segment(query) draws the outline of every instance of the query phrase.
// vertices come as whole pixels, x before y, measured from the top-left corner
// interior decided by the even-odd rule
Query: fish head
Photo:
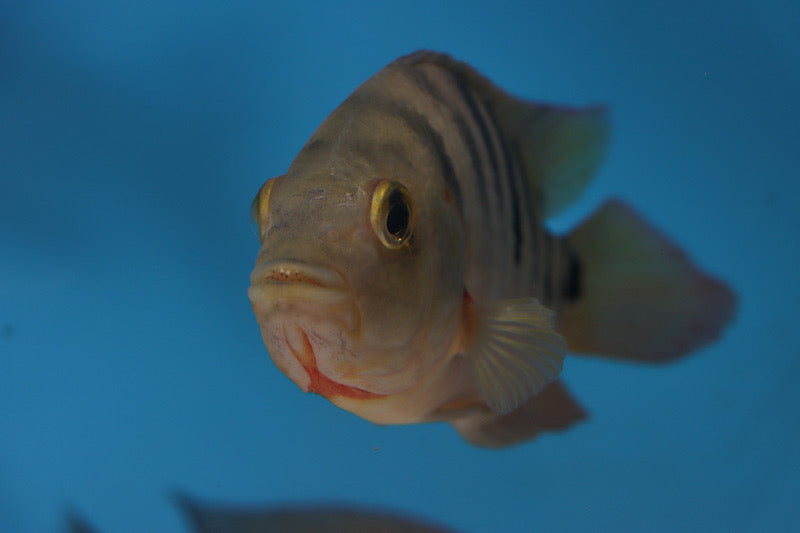
[[[391,158],[372,153],[367,165],[362,157],[333,157],[329,153],[320,161],[314,157],[313,137],[286,174],[266,182],[254,201],[253,214],[259,229],[261,243],[248,294],[267,349],[274,363],[303,390],[319,393],[341,406],[340,401],[367,401],[404,392],[415,386],[436,360],[445,356],[457,334],[463,299],[464,251],[462,229],[450,193],[429,177],[402,171]]]

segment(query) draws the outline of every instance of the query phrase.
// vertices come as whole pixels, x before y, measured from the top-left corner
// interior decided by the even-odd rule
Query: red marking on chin
[[[338,383],[330,379],[321,373],[314,362],[313,367],[304,366],[311,380],[309,390],[328,398],[339,396],[355,399],[372,399],[382,397],[383,395],[367,391],[354,387]]]
[[[374,393],[350,386],[339,383],[332,380],[320,372],[317,365],[313,350],[306,334],[303,330],[304,349],[302,353],[298,353],[292,349],[293,352],[309,376],[310,380],[309,391],[323,396],[329,398],[338,396],[356,399],[372,399],[382,397],[385,395]]]

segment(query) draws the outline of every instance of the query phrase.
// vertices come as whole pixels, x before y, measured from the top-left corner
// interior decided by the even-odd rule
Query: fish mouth
[[[371,399],[382,395],[340,383],[331,379],[320,370],[314,348],[308,334],[308,327],[331,338],[343,338],[358,334],[361,322],[361,317],[352,289],[344,277],[333,268],[303,261],[281,259],[258,263],[251,276],[251,285],[248,289],[248,296],[261,329],[265,344],[274,362],[304,391],[317,393],[328,398],[341,397],[356,399]]]
[[[294,260],[274,260],[256,267],[251,275],[251,285],[276,284],[292,284],[307,285],[332,289],[347,289],[347,284],[342,276],[334,269],[317,264]]]
[[[338,271],[329,267],[304,261],[280,259],[258,264],[251,275],[251,285],[248,289],[248,295],[259,323],[275,312],[284,313],[300,312],[326,319],[332,319],[351,332],[360,325],[360,314],[350,285]]]

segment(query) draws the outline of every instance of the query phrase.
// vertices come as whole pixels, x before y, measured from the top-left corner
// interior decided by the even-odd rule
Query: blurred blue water
[[[0,520],[0,531],[56,531],[66,507],[75,505],[105,532],[183,531],[179,516],[165,497],[175,486],[212,500],[246,503],[334,500],[393,508],[431,518],[467,532],[502,531],[780,531],[798,523],[800,488],[800,336],[795,324],[800,291],[796,282],[800,140],[800,10],[795,2],[560,2],[482,2],[338,3],[190,2],[6,2],[0,3]],[[470,62],[511,93],[566,103],[606,102],[612,107],[615,134],[607,161],[585,198],[552,225],[564,231],[609,195],[623,196],[686,248],[701,265],[729,281],[741,297],[738,316],[721,341],[670,367],[650,368],[585,359],[568,359],[564,380],[592,415],[588,423],[503,452],[472,449],[445,425],[378,428],[299,390],[273,366],[264,350],[245,292],[258,244],[249,230],[249,202],[265,178],[283,172],[315,127],[358,84],[396,56],[423,47],[443,50]]]

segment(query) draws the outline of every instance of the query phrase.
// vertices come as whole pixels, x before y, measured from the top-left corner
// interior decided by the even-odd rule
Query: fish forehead
[[[275,187],[271,204],[271,210],[276,220],[280,221],[282,217],[293,217],[315,215],[307,221],[312,222],[319,217],[320,210],[334,210],[341,215],[345,213],[341,210],[349,210],[365,202],[367,184],[365,180],[360,181],[340,179],[330,176],[307,174],[291,175],[287,174]]]
[[[342,210],[355,209],[364,209],[374,188],[379,181],[386,180],[403,181],[411,190],[416,188],[413,183],[419,174],[419,167],[413,163],[411,150],[398,139],[381,141],[367,135],[345,131],[340,137],[323,131],[300,152],[288,171],[277,183],[272,193],[272,211],[275,217],[311,214],[317,219],[320,210],[332,209],[344,214]]]
[[[441,170],[437,162],[436,143],[438,134],[431,125],[432,120],[441,124],[442,116],[429,116],[432,109],[421,89],[408,78],[408,73],[392,65],[380,71],[361,85],[324,120],[297,156],[290,167],[288,174],[297,176],[315,174],[318,179],[346,180],[361,188],[374,179],[402,179],[408,182],[431,181]]]
[[[367,131],[355,131],[346,128],[339,134],[334,131],[323,131],[315,142],[302,150],[289,169],[287,176],[299,187],[308,189],[319,188],[339,188],[342,192],[368,189],[381,179],[401,179],[414,182],[425,162],[426,155],[423,149],[411,140],[408,134],[396,118],[389,116],[381,116],[373,110],[365,110],[361,123],[370,118],[370,128],[383,130],[382,135],[374,135]],[[387,131],[393,135],[387,136]]]

